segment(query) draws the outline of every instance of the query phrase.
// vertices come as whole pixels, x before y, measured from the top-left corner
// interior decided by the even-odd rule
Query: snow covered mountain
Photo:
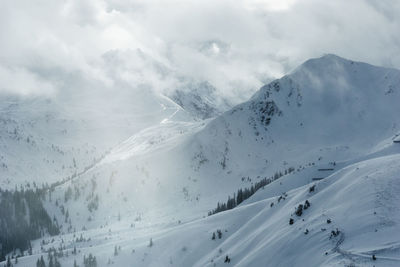
[[[83,255],[95,254],[99,266],[110,264],[123,267],[132,264],[140,266],[352,266],[396,266],[400,263],[399,208],[397,204],[400,193],[398,176],[400,147],[398,140],[400,129],[400,71],[351,61],[332,55],[309,60],[287,75],[264,86],[249,100],[211,119],[229,107],[216,104],[213,87],[206,83],[187,91],[178,91],[171,97],[176,103],[164,97],[138,98],[136,111],[140,114],[145,110],[152,110],[142,125],[125,126],[124,121],[136,122],[128,107],[119,120],[109,111],[99,130],[103,137],[97,141],[94,134],[79,138],[79,142],[95,143],[105,152],[101,158],[66,182],[53,187],[45,197],[44,204],[50,216],[54,217],[60,227],[60,235],[55,238],[47,236],[33,243],[33,255],[18,259],[21,266],[33,266],[42,253],[50,248],[60,248],[64,255],[57,258],[64,266],[82,262]],[[205,218],[206,213],[230,196],[237,201],[240,188],[247,188],[252,192],[235,208]],[[123,133],[111,139],[102,135],[112,135],[111,124],[124,128]],[[24,157],[12,155],[13,147],[2,157],[10,162],[17,162]],[[23,115],[15,116],[14,123],[20,125]],[[70,152],[69,157],[75,156],[80,165],[80,158]],[[88,129],[78,123],[76,129]],[[28,160],[37,151],[26,154]],[[6,133],[11,137],[13,125]],[[254,186],[263,184],[255,193]],[[43,136],[40,131],[31,136]],[[77,248],[78,252],[71,254]]]
[[[232,105],[225,99],[219,96],[217,90],[210,83],[206,82],[192,82],[181,88],[174,90],[171,96],[171,99],[192,115],[197,118],[204,119],[212,118],[217,116],[228,110]]]
[[[94,95],[84,92],[71,96],[67,99],[62,96],[58,97],[44,98],[37,97],[31,98],[19,98],[7,96],[1,96],[0,109],[0,122],[2,126],[0,130],[1,149],[0,154],[0,188],[13,188],[17,185],[35,182],[39,185],[43,183],[51,183],[76,176],[98,163],[114,146],[126,139],[133,133],[157,123],[170,116],[175,116],[183,120],[191,120],[190,116],[176,104],[166,97],[157,95],[147,90],[134,90],[118,94],[111,92],[102,92],[98,90],[98,95]],[[108,101],[112,98],[116,101]]]
[[[362,63],[345,60],[332,54],[316,59],[309,60],[289,74],[264,86],[247,102],[240,104],[208,124],[206,128],[194,137],[193,142],[197,143],[196,151],[201,151],[205,158],[212,158],[218,155],[218,160],[210,160],[209,164],[217,164],[222,162],[227,171],[246,169],[246,174],[251,168],[261,170],[261,166],[274,169],[281,168],[287,165],[302,165],[312,162],[328,162],[357,156],[367,153],[382,140],[399,132],[399,118],[400,106],[398,102],[400,95],[400,71],[393,69],[381,68]]]

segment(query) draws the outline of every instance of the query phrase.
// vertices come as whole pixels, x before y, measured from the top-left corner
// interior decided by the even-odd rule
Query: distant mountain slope
[[[140,125],[126,125],[125,121],[136,122],[129,105],[108,107],[104,111],[93,104],[98,102],[89,98],[91,112],[102,112],[101,127],[94,129],[82,124],[85,120],[72,122],[78,131],[69,139],[76,147],[86,140],[112,149],[94,166],[76,177],[46,193],[43,200],[48,213],[60,226],[61,235],[53,242],[45,238],[45,248],[65,246],[65,251],[71,251],[76,245],[80,253],[60,260],[71,266],[74,259],[81,260],[84,254],[94,253],[102,266],[109,262],[121,266],[132,264],[154,266],[224,266],[227,254],[231,264],[242,266],[333,266],[372,265],[379,261],[385,266],[397,266],[400,245],[398,221],[400,212],[396,206],[400,192],[398,187],[399,155],[398,136],[400,132],[400,71],[351,61],[332,55],[328,55],[306,62],[289,74],[264,86],[249,100],[225,112],[214,119],[192,120],[183,107],[162,96],[137,97],[135,111],[148,110],[147,114],[136,117]],[[295,171],[266,185],[236,208],[205,218],[207,212],[242,188],[249,188],[262,179],[284,174],[289,167]],[[18,161],[31,159],[34,152],[13,155],[11,150],[5,150],[17,170]],[[34,256],[20,259],[28,265],[42,253],[38,239],[34,244]],[[124,133],[130,132],[123,138],[112,133],[117,128]],[[54,129],[43,122],[42,126],[33,129]],[[15,122],[23,122],[21,112]],[[307,199],[312,205],[304,209]],[[122,115],[115,118],[115,109]],[[58,137],[51,132],[49,139]],[[301,212],[295,213],[301,203]],[[371,258],[377,254],[377,262]],[[127,97],[119,96],[121,101]],[[74,107],[75,111],[83,107]]]
[[[400,70],[377,67],[363,63],[355,62],[332,55],[327,55],[320,58],[309,60],[287,75],[264,86],[248,101],[235,107],[209,123],[205,129],[197,134],[192,140],[194,153],[201,151],[205,158],[212,159],[210,163],[223,163],[225,170],[256,169],[266,165],[274,169],[289,165],[296,165],[319,161],[325,162],[354,157],[365,153],[383,139],[393,135],[400,130],[400,104]]]
[[[180,122],[177,117],[139,132],[115,147],[96,168],[83,175],[70,186],[87,187],[81,192],[88,200],[97,192],[100,198],[98,210],[91,213],[89,222],[81,216],[75,216],[79,226],[93,227],[108,220],[103,218],[117,217],[119,211],[111,207],[118,206],[120,210],[128,210],[132,214],[140,213],[142,219],[151,221],[155,217],[154,211],[163,213],[166,221],[205,214],[220,201],[224,201],[240,188],[249,187],[256,182],[292,167],[297,172],[309,173],[307,180],[326,177],[329,173],[323,174],[310,172],[316,166],[330,166],[335,162],[347,162],[374,152],[378,144],[398,133],[400,124],[400,107],[397,103],[400,97],[400,75],[398,70],[388,69],[350,61],[330,54],[321,58],[309,60],[288,75],[265,86],[248,101],[237,106],[214,119],[201,122]],[[94,193],[89,189],[93,178],[98,185]],[[73,205],[75,209],[80,205],[78,199]],[[65,188],[59,188],[61,197]],[[393,90],[387,95],[388,88]],[[298,187],[305,183],[299,182]]]
[[[91,95],[84,92],[71,96],[67,100],[61,97],[47,98],[34,97],[20,98],[5,96],[0,96],[0,157],[0,188],[13,188],[17,185],[35,182],[37,184],[57,182],[80,173],[98,163],[111,149],[134,133],[144,128],[151,126],[171,117],[175,117],[181,120],[191,120],[190,116],[168,98],[159,96],[148,90],[128,92],[115,94],[109,92],[99,91]],[[109,101],[111,97],[116,101]]]
[[[231,108],[231,104],[228,103],[228,101],[219,95],[215,87],[213,87],[210,83],[206,82],[191,82],[186,85],[173,91],[171,95],[171,99],[175,101],[179,105],[188,112],[192,114],[195,118],[206,119],[215,117],[221,114],[225,111]]]

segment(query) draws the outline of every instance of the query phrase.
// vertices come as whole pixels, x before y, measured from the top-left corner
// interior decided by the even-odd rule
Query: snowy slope
[[[332,54],[319,58],[310,60],[301,65],[290,74],[261,88],[249,101],[235,107],[208,124],[206,128],[195,136],[192,143],[198,143],[193,149],[195,154],[201,152],[210,162],[204,168],[216,167],[215,163],[223,163],[225,170],[239,176],[247,174],[252,170],[265,172],[265,169],[281,169],[287,166],[305,165],[311,162],[327,164],[332,161],[349,159],[364,155],[382,140],[392,136],[399,131],[400,120],[397,115],[400,111],[400,70],[382,68],[343,59]],[[244,174],[239,172],[245,170]]]
[[[67,99],[57,97],[45,99],[41,98],[18,98],[6,96],[1,96],[0,109],[0,164],[0,188],[13,188],[17,185],[35,182],[39,185],[43,183],[51,183],[65,179],[83,171],[97,163],[115,146],[127,138],[133,133],[160,122],[172,116],[186,121],[191,120],[188,114],[168,98],[145,91],[131,91],[120,95],[110,92],[99,92],[99,95],[93,95],[89,96],[84,92],[71,96]],[[108,101],[112,97],[113,101]]]
[[[228,101],[219,95],[216,88],[207,82],[190,82],[179,88],[178,88],[171,93],[171,99],[173,100],[184,109],[190,113],[196,118],[205,119],[216,117],[216,116],[221,114],[232,106]]]
[[[45,201],[48,211],[62,226],[61,235],[44,247],[65,246],[66,252],[77,246],[81,252],[76,255],[60,259],[64,264],[72,265],[75,257],[80,264],[84,254],[95,253],[101,266],[113,261],[116,266],[131,264],[142,266],[213,266],[226,265],[223,261],[227,254],[231,259],[230,264],[241,266],[341,266],[354,264],[364,266],[397,266],[400,239],[397,234],[399,213],[396,203],[399,191],[397,175],[400,145],[396,142],[399,130],[400,71],[351,61],[332,55],[306,61],[291,73],[263,87],[248,101],[237,106],[214,119],[202,121],[191,119],[183,104],[176,104],[166,97],[148,98],[135,111],[151,110],[147,120],[142,117],[135,119],[128,107],[122,114],[130,114],[129,122],[143,122],[130,128],[122,121],[108,115],[114,106],[99,117],[106,118],[98,132],[113,136],[113,130],[106,127],[111,124],[126,130],[127,135],[93,141],[93,135],[86,135],[88,140],[104,145],[101,140],[107,140],[107,153],[89,169],[68,182],[56,187]],[[227,196],[262,179],[284,171],[293,166],[295,171],[266,186],[233,210],[202,219],[220,201],[226,201]],[[41,253],[39,239],[34,246],[34,256],[20,259],[22,266],[32,264]],[[293,214],[296,206],[308,199],[312,206],[299,218]],[[211,240],[212,233],[222,229],[223,239]],[[340,234],[329,239],[330,231],[340,229]],[[309,187],[317,183],[315,192],[309,193]],[[113,255],[115,246],[121,246],[117,256]],[[379,260],[372,262],[371,254],[376,254]],[[75,241],[81,235],[90,240]],[[154,246],[148,247],[150,238],[154,240]],[[289,226],[291,215],[296,222]],[[68,218],[62,210],[69,210]],[[331,224],[325,223],[328,218],[332,220]],[[276,201],[282,195],[284,200]]]
[[[399,131],[400,120],[398,116],[400,109],[398,103],[400,88],[400,74],[398,70],[375,67],[367,64],[354,62],[332,55],[328,55],[320,58],[309,60],[288,75],[265,86],[248,101],[210,121],[200,122],[182,122],[178,116],[137,133],[114,147],[96,168],[79,177],[74,183],[59,189],[60,200],[68,186],[86,187],[83,191],[84,199],[90,199],[96,192],[100,198],[98,210],[90,214],[91,222],[78,222],[79,226],[94,227],[109,221],[109,217],[116,218],[121,210],[134,216],[139,213],[142,218],[150,221],[160,213],[165,214],[165,221],[173,221],[184,217],[190,218],[205,214],[219,201],[224,201],[241,187],[248,187],[265,177],[269,177],[290,167],[302,172],[307,179],[284,190],[289,190],[317,178],[326,177],[329,173],[319,173],[316,169],[338,162],[336,169],[374,152],[382,141],[392,137]],[[89,191],[91,180],[95,180],[98,186],[95,192]],[[77,208],[82,200],[77,200],[73,207]],[[120,207],[117,211],[112,206]],[[390,87],[391,93],[387,94]],[[81,220],[86,218],[76,217]]]
[[[182,224],[148,226],[136,221],[133,228],[126,223],[112,224],[100,229],[83,232],[84,238],[89,240],[82,242],[75,242],[72,234],[62,236],[65,251],[71,252],[74,245],[78,247],[78,254],[59,258],[63,265],[72,265],[75,258],[79,264],[85,254],[94,253],[100,266],[105,266],[110,261],[116,266],[126,266],[131,264],[138,266],[299,266],[398,266],[400,262],[400,227],[398,223],[400,219],[400,209],[398,205],[400,193],[398,178],[400,154],[395,154],[359,162],[339,170],[322,181],[303,186],[287,192],[282,200],[278,201],[278,196],[272,197],[266,195],[264,199],[209,217]],[[312,204],[300,217],[294,214],[295,208],[307,200]],[[32,266],[39,255],[19,259],[19,266]],[[222,237],[212,240],[212,233],[222,230]],[[58,247],[62,237],[44,247]],[[230,259],[230,264],[223,263],[227,254]],[[114,246],[118,247],[118,255],[114,255]],[[294,225],[289,224],[289,218],[294,218]],[[314,191],[310,192],[311,185],[315,185]],[[372,255],[376,255],[377,261],[372,260]],[[150,238],[154,244],[149,247]],[[79,231],[74,237],[80,237]]]

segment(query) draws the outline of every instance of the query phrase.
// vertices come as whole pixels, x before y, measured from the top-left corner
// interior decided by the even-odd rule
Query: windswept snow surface
[[[164,120],[159,125],[153,126],[145,129],[134,135],[115,147],[111,151],[100,164],[111,163],[115,161],[129,159],[130,157],[143,155],[168,147],[173,147],[186,136],[200,130],[205,124],[205,122],[180,122]]]
[[[216,215],[181,224],[148,226],[142,222],[135,222],[133,227],[126,223],[114,223],[101,229],[75,233],[75,237],[81,234],[90,241],[74,243],[72,234],[64,235],[45,247],[59,246],[62,238],[67,251],[71,252],[74,245],[78,247],[79,254],[61,258],[62,265],[72,265],[74,260],[82,261],[83,254],[94,253],[100,266],[106,266],[108,261],[118,266],[228,266],[224,261],[227,254],[231,261],[228,265],[237,266],[400,266],[400,208],[398,204],[400,200],[400,187],[398,174],[400,173],[400,154],[394,154],[355,163],[337,171],[323,180],[290,190],[278,202],[278,196],[270,197],[267,187],[259,192],[257,197],[266,192],[265,198]],[[39,255],[39,244],[36,245],[34,256],[20,258],[20,266],[32,266]],[[307,199],[311,205],[300,217],[294,214],[295,208],[300,204],[304,204]],[[212,233],[222,230],[222,237],[212,240]],[[115,246],[121,246],[117,256],[113,255]],[[289,225],[289,218],[294,218],[294,225]],[[331,232],[339,230],[337,236],[331,236]],[[308,189],[315,184],[314,193]],[[372,261],[372,255],[376,255],[377,261]],[[297,180],[296,175],[292,175],[292,181]],[[149,247],[150,238],[154,244]],[[328,218],[332,223],[327,223]]]

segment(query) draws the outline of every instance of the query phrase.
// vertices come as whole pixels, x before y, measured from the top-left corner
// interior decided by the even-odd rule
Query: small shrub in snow
[[[219,240],[220,239],[222,238],[222,231],[218,229],[217,232]]]
[[[226,255],[224,262],[226,263],[230,263],[230,259],[228,255]]]
[[[310,193],[315,191],[315,185],[311,186],[309,189],[309,193]]]
[[[310,202],[307,200],[306,200],[304,205],[304,209],[308,209],[306,208],[310,207]]]
[[[340,232],[337,228],[336,230],[332,230],[331,232],[330,239],[333,237],[335,237],[339,235]]]
[[[289,222],[289,226],[290,225],[294,224],[294,222],[293,218],[290,218]]]
[[[297,216],[301,216],[303,212],[303,205],[301,204],[300,203],[295,212],[295,213]]]

